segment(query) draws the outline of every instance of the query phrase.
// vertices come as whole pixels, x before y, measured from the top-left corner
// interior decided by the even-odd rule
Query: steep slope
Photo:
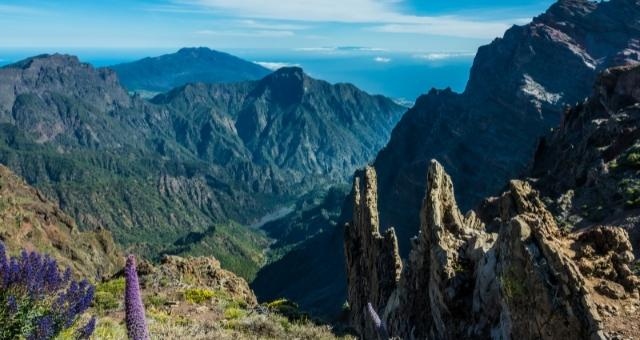
[[[565,229],[579,229],[597,224],[622,226],[627,230],[634,245],[640,244],[640,159],[640,67],[628,66],[606,70],[596,83],[593,96],[581,104],[566,111],[560,126],[542,140],[536,154],[531,176],[540,179],[534,184],[547,199],[549,207]]]
[[[272,71],[254,63],[249,62],[228,54],[203,47],[196,48],[183,48],[175,53],[154,57],[145,58],[137,61],[110,66],[117,74],[123,85],[130,91],[164,92],[176,87],[195,82],[212,83],[228,83],[261,79]]]
[[[376,337],[374,326],[362,310],[368,301],[381,313],[390,333],[401,338],[413,337],[456,338],[585,338],[602,339],[635,337],[640,319],[636,311],[640,304],[640,261],[636,260],[640,252],[640,210],[638,204],[638,144],[640,140],[640,65],[607,69],[597,81],[592,97],[566,112],[561,125],[542,142],[537,152],[530,182],[513,180],[501,196],[487,199],[475,210],[463,216],[457,206],[451,179],[438,162],[432,161],[427,177],[427,188],[420,213],[421,226],[407,261],[401,262],[393,228],[389,229],[383,239],[380,235],[377,212],[375,171],[371,168],[354,185],[354,216],[345,233],[351,323],[366,338]],[[397,269],[404,266],[400,277]]]
[[[433,90],[418,99],[415,106],[405,115],[394,131],[388,144],[379,154],[374,164],[380,181],[381,225],[394,225],[400,237],[401,254],[407,254],[408,248],[407,239],[416,231],[419,203],[424,191],[423,170],[431,158],[439,159],[450,173],[458,189],[457,194],[462,207],[467,209],[479,202],[482,197],[497,192],[507,180],[523,173],[535,148],[537,139],[558,123],[565,105],[572,105],[588,96],[596,75],[607,67],[640,61],[639,28],[640,8],[638,1],[618,0],[597,3],[584,0],[561,0],[529,24],[510,28],[504,36],[479,49],[472,68],[469,81],[464,93],[458,94],[448,90]]]
[[[11,252],[16,253],[22,249],[33,250],[48,254],[57,260],[61,266],[72,268],[75,274],[87,278],[98,280],[109,277],[119,270],[123,263],[121,251],[116,246],[110,233],[103,229],[83,232],[79,230],[74,220],[59,209],[57,205],[50,202],[37,190],[29,186],[20,178],[4,166],[0,165],[0,239]]]

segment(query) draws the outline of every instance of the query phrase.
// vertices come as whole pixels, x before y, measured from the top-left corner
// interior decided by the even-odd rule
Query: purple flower
[[[38,253],[24,251],[17,257],[8,258],[4,245],[0,241],[0,338],[52,339],[63,330],[72,326],[81,314],[88,309],[93,299],[94,287],[85,280],[79,282],[72,280],[69,269],[63,272],[59,270],[56,261],[48,256],[43,256]]]
[[[89,339],[93,332],[94,332],[96,324],[96,320],[95,316],[88,321],[86,325],[78,329],[77,334],[77,338],[82,340],[87,339]]]
[[[128,335],[131,340],[147,340],[150,338],[146,323],[144,305],[143,305],[140,293],[135,257],[133,255],[129,255],[126,262],[125,273],[126,284],[125,289],[125,302],[126,322]]]
[[[367,304],[367,308],[368,314],[373,322],[374,328],[378,334],[379,334],[382,339],[389,339],[389,336],[384,323],[380,318],[379,316],[370,302],[368,303]]]

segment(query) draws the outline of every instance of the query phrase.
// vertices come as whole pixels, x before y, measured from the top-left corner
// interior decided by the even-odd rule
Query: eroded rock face
[[[378,310],[385,306],[390,295],[395,290],[399,279],[402,266],[398,251],[397,240],[393,229],[388,229],[384,235],[380,235],[377,205],[377,185],[375,171],[372,167],[368,167],[356,175],[353,188],[354,206],[354,217],[353,222],[347,225],[345,231],[345,250],[347,267],[348,293],[348,300],[351,311],[350,322],[358,332],[368,339],[372,339],[377,336],[367,316],[366,307],[369,302]]]
[[[372,241],[382,242],[377,217],[377,203],[370,189],[375,187],[375,172],[369,167],[365,172],[367,190],[361,196],[359,180],[356,180],[354,221],[348,229],[346,239],[351,315],[355,327],[365,339],[373,337],[370,321],[363,317],[359,304],[373,298],[392,336],[407,339],[513,338],[534,339],[605,339],[606,321],[601,315],[600,309],[607,296],[600,287],[603,283],[621,299],[627,300],[638,288],[630,284],[638,279],[623,266],[633,260],[633,256],[624,252],[631,248],[628,236],[622,228],[610,227],[570,233],[562,231],[532,186],[526,181],[511,181],[508,192],[487,201],[477,213],[471,212],[464,217],[456,205],[451,180],[439,163],[432,160],[427,177],[427,189],[421,212],[420,234],[413,241],[413,247],[399,281],[392,275],[385,278],[396,286],[386,303],[379,300],[389,293],[385,289],[375,293],[375,282],[383,281],[381,274],[396,274],[394,271],[381,271],[376,261],[387,256],[379,244]],[[591,244],[592,251],[587,251],[589,261],[599,262],[598,268],[610,268],[607,275],[597,275],[583,268],[584,252],[575,249],[588,249],[584,244]],[[619,291],[618,286],[628,288],[629,294]],[[621,252],[621,256],[611,256],[614,251]]]

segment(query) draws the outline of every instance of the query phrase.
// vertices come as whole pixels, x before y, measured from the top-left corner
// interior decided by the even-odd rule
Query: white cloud
[[[322,47],[308,47],[294,48],[295,51],[308,52],[326,52],[330,53],[345,52],[382,52],[387,51],[387,49],[374,47],[349,46],[324,46]]]
[[[174,4],[180,4],[194,8],[208,9],[217,14],[234,16],[238,18],[308,22],[330,22],[368,24],[376,24],[372,29],[379,32],[396,33],[411,33],[462,37],[483,38],[492,38],[501,35],[512,23],[519,23],[520,18],[515,18],[502,21],[481,21],[455,16],[425,16],[409,15],[402,13],[396,8],[400,0],[299,0],[277,1],[251,0],[174,0]]]
[[[254,63],[258,64],[266,68],[274,71],[284,67],[300,67],[301,65],[299,64],[283,62],[265,62],[255,61]]]
[[[254,31],[232,30],[200,30],[195,32],[196,34],[201,35],[221,36],[242,37],[270,37],[274,38],[283,37],[290,37],[295,35],[295,33],[291,31],[275,30],[258,30]]]
[[[234,22],[240,26],[249,28],[253,29],[264,30],[279,30],[292,31],[305,30],[310,28],[310,26],[306,25],[293,24],[285,23],[278,23],[264,22],[253,20],[248,19],[244,20],[238,20]]]
[[[469,52],[437,52],[435,53],[418,54],[413,56],[414,58],[423,59],[431,61],[443,60],[447,59],[465,57],[471,57],[475,56],[475,53]]]
[[[389,58],[383,57],[377,56],[379,57],[375,57],[374,60],[375,61],[379,63],[387,63],[391,62],[391,59]]]

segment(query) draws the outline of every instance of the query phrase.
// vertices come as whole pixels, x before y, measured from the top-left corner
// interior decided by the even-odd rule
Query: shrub
[[[286,299],[279,299],[273,301],[266,304],[266,306],[269,310],[280,314],[292,320],[309,320],[309,315],[299,310],[299,306],[294,302],[290,301]]]
[[[207,289],[196,288],[187,289],[184,293],[184,297],[186,301],[196,304],[200,304],[211,299],[216,296],[215,292],[211,290]]]
[[[95,319],[91,319],[87,324],[81,326],[77,325],[79,317],[90,307],[94,294],[94,287],[85,280],[79,281],[72,280],[70,268],[65,271],[60,271],[55,260],[47,256],[43,256],[35,252],[22,251],[19,257],[7,257],[4,245],[0,241],[0,339],[51,339],[63,332],[71,332],[69,328],[74,328],[75,337],[85,339],[91,335],[95,327]]]
[[[121,306],[122,296],[124,295],[125,287],[125,278],[119,278],[100,283],[96,287],[96,291],[93,306],[99,311],[103,312],[117,309]]]
[[[235,307],[230,307],[225,309],[224,314],[225,319],[230,320],[238,319],[245,316],[246,315],[246,311],[242,309]]]

